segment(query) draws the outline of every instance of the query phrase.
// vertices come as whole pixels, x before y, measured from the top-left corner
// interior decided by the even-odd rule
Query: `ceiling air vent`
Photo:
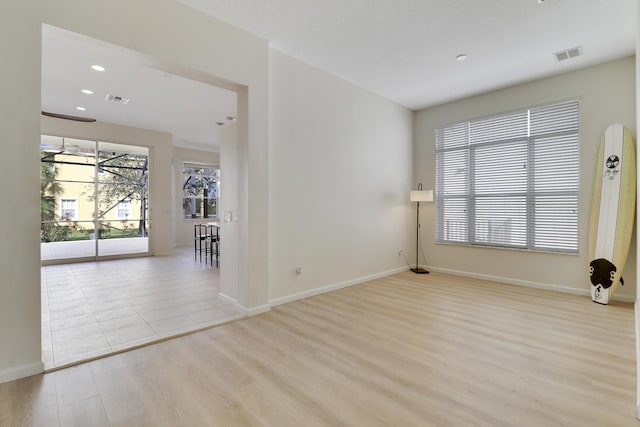
[[[554,53],[555,56],[558,61],[563,61],[565,60],[574,58],[582,55],[582,48],[580,46],[561,51]]]
[[[127,98],[110,94],[106,94],[105,100],[120,104],[128,104],[130,100],[131,99]]]

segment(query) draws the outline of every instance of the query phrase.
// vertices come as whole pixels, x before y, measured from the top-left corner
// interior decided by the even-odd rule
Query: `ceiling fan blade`
[[[42,111],[41,110],[41,114],[45,116],[62,119],[83,122],[94,122],[97,120],[93,118],[88,118],[76,116],[67,115]]]

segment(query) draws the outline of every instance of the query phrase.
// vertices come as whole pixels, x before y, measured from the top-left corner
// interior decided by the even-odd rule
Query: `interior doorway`
[[[41,263],[46,264],[75,261],[89,261],[113,257],[149,255],[149,148],[56,136],[42,135],[40,147],[41,241]]]
[[[41,181],[42,208],[50,213],[43,221],[57,232],[87,236],[79,240],[42,242],[52,248],[54,243],[84,243],[87,247],[74,255],[44,259],[46,250],[42,251],[42,346],[45,368],[60,367],[211,326],[246,315],[246,311],[237,304],[236,291],[220,295],[223,287],[219,268],[194,260],[193,223],[207,221],[204,214],[194,217],[194,212],[211,211],[214,197],[203,194],[201,202],[190,200],[190,218],[183,218],[185,202],[181,180],[183,163],[194,164],[206,163],[225,168],[219,160],[221,129],[238,119],[238,97],[246,103],[246,90],[239,95],[230,82],[218,85],[217,78],[160,61],[140,53],[44,24],[43,30],[42,67],[42,110],[62,115],[97,119],[96,123],[43,117],[40,173],[54,176]],[[54,197],[47,183],[58,183],[78,191],[75,197]],[[111,252],[108,245],[120,242],[132,243],[136,238],[142,241],[142,247]],[[55,176],[55,170],[64,166],[83,171],[80,178]],[[235,159],[229,166],[228,188],[232,188],[239,175]],[[235,257],[234,251],[226,251],[225,268]],[[134,192],[122,190],[132,181],[139,190]],[[230,234],[225,247],[232,248],[236,234]],[[205,152],[218,153],[215,160],[206,160]],[[113,104],[112,98],[127,99],[131,102]],[[92,64],[101,64],[104,71],[96,71]],[[244,119],[249,114],[241,108]]]

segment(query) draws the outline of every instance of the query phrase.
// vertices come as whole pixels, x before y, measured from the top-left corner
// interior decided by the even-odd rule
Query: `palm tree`
[[[41,150],[40,177],[40,184],[41,198],[40,202],[41,210],[41,241],[46,242],[56,241],[65,239],[70,229],[68,226],[60,226],[57,221],[56,215],[57,209],[57,198],[64,193],[63,185],[56,181],[58,171],[55,166],[53,159],[54,155],[49,154]]]
[[[55,167],[54,163],[44,160],[50,157],[41,150],[40,176],[41,206],[41,221],[55,221],[55,215],[57,210],[56,201],[57,197],[63,194],[64,189],[60,183],[56,181],[58,171]]]

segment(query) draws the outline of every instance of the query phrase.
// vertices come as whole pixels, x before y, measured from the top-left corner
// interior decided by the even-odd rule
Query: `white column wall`
[[[239,272],[238,260],[239,256],[238,217],[238,169],[237,134],[238,127],[234,124],[224,126],[221,132],[220,158],[221,174],[220,208],[219,213],[221,225],[221,237],[220,274],[221,294],[233,302],[238,303],[238,290],[236,284],[238,280]],[[224,219],[227,212],[228,218]]]
[[[2,60],[0,110],[0,120],[2,156],[0,156],[0,178],[4,184],[0,188],[0,195],[4,208],[0,210],[0,324],[0,383],[42,371],[40,336],[40,301],[39,210],[38,174],[40,127],[40,68],[41,30],[38,3],[34,5],[16,0],[0,1],[0,56]]]

